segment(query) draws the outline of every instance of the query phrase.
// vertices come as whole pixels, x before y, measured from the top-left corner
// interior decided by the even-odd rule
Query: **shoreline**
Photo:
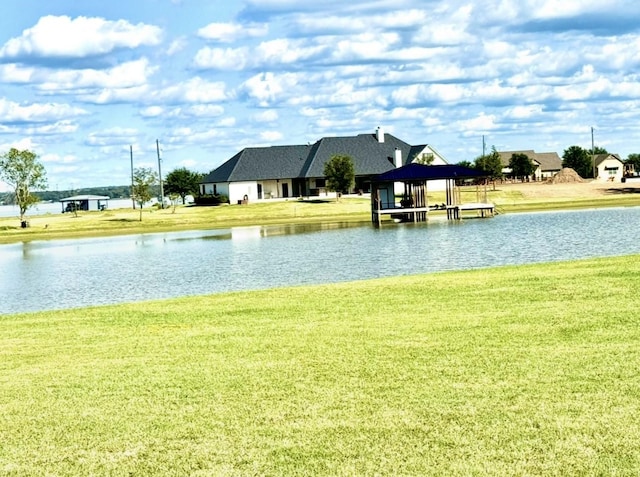
[[[301,223],[361,222],[370,221],[370,200],[368,196],[346,196],[339,203],[330,197],[307,200],[296,199],[255,202],[247,205],[226,205],[213,207],[195,206],[180,206],[161,209],[149,207],[142,210],[142,221],[140,221],[140,210],[131,208],[111,209],[101,212],[82,212],[78,214],[50,214],[28,216],[29,228],[21,229],[18,217],[0,217],[0,244],[46,240],[100,237],[173,231],[210,230],[243,226],[274,225]],[[640,206],[640,183],[637,187],[626,183],[592,182],[552,184],[542,182],[524,183],[497,183],[494,191],[491,183],[486,188],[488,201],[493,202],[499,214],[584,209],[595,208]],[[476,196],[479,189],[474,186],[461,188],[461,202],[469,202],[468,197]],[[429,196],[429,201],[441,202],[443,193],[433,191]]]

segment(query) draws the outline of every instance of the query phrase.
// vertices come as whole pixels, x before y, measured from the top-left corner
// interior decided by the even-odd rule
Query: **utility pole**
[[[482,155],[484,158],[485,154],[485,137],[483,134],[482,139]]]
[[[158,138],[156,141],[157,150],[158,164],[159,175],[160,193],[160,200],[161,208],[164,209],[164,197],[163,182],[161,168],[161,159]]]
[[[594,137],[594,129],[595,128],[591,127],[591,139],[592,147],[591,151],[592,161],[593,171],[593,175],[594,181],[596,178],[596,169],[595,158]]]
[[[132,145],[130,145],[130,151],[131,171],[131,197],[134,211],[136,209],[135,198],[133,193],[134,185],[134,178],[133,157],[133,152]]]

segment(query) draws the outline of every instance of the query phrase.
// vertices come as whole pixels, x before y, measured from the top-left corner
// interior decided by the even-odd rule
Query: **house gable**
[[[610,154],[606,153],[608,154],[600,154],[596,155],[594,159],[595,161],[596,166],[600,166],[603,162],[607,161],[611,162],[611,161],[620,163],[622,166],[623,162],[617,154]]]
[[[430,155],[432,158],[432,162],[430,162],[430,165],[444,165],[448,163],[444,158],[433,146],[427,144],[425,145],[411,146],[408,160],[405,164],[414,163],[421,163],[422,159],[427,159]]]

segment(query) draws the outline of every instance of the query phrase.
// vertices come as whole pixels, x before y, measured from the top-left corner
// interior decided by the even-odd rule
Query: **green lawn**
[[[640,293],[640,256],[413,276],[320,286],[282,289],[0,317],[0,475],[172,475],[298,475],[302,476],[391,475],[503,476],[508,475],[640,475],[640,329],[637,297]]]

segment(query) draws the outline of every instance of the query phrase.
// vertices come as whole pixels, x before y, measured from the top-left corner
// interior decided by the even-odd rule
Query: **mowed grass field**
[[[293,288],[0,317],[0,476],[50,475],[271,476],[431,475],[441,476],[530,475],[631,476],[640,474],[640,336],[638,301],[640,290],[640,256],[401,277],[321,286]]]

